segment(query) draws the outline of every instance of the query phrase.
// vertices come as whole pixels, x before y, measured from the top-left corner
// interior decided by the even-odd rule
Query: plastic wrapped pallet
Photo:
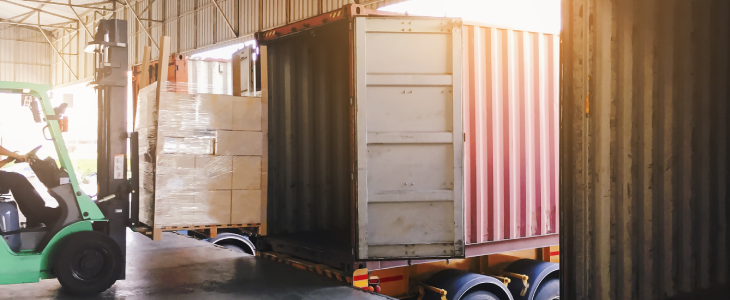
[[[262,161],[265,138],[262,121],[262,100],[257,97],[237,97],[225,95],[177,93],[170,91],[181,90],[199,90],[192,88],[181,89],[169,83],[157,101],[155,85],[140,90],[135,130],[139,133],[140,175],[140,221],[149,226],[159,228],[260,223],[262,194]]]

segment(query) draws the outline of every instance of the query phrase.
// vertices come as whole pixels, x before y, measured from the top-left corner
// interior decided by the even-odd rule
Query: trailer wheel
[[[560,299],[560,286],[559,279],[553,278],[555,279],[550,279],[543,282],[538,289],[535,295],[534,300],[556,300]]]
[[[218,235],[218,237],[206,240],[209,242],[233,251],[239,253],[251,255],[255,255],[256,251],[254,244],[249,238],[250,237],[244,235],[232,233],[223,233]]]
[[[496,295],[490,292],[482,290],[476,290],[468,293],[461,298],[463,300],[500,300]]]
[[[83,231],[74,234],[65,239],[58,249],[54,265],[54,274],[64,289],[73,295],[86,296],[98,294],[108,289],[114,284],[124,268],[124,259],[121,250],[114,240],[108,236],[99,232],[89,231]]]
[[[232,251],[233,251],[237,253],[245,254],[249,254],[240,247],[232,244],[224,244],[220,246]]]

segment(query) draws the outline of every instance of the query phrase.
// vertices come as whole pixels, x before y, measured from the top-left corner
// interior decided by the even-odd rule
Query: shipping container
[[[258,41],[267,54],[269,113],[269,185],[267,227],[263,248],[348,270],[366,267],[371,270],[394,268],[441,258],[464,258],[527,249],[540,249],[558,245],[557,161],[558,157],[558,63],[559,43],[557,35],[520,31],[477,24],[463,24],[460,19],[385,15],[354,6],[258,34]]]
[[[728,127],[729,103],[730,2],[722,0],[696,1],[603,1],[563,0],[561,65],[561,139],[560,143],[561,243],[562,285],[565,299],[726,299],[730,266],[728,219],[730,212],[728,203],[729,135]],[[710,296],[700,292],[715,287],[717,293]]]
[[[262,100],[268,104],[268,162],[261,162],[269,186],[260,226],[244,228],[241,234],[258,245],[241,245],[263,256],[281,261],[294,256],[292,263],[352,280],[353,273],[365,268],[371,271],[370,279],[378,278],[380,292],[393,296],[414,295],[417,284],[428,284],[436,290],[450,290],[435,274],[448,269],[464,271],[453,276],[481,276],[477,282],[489,285],[500,299],[524,293],[528,296],[513,299],[533,299],[543,281],[556,291],[558,246],[557,166],[558,162],[558,36],[471,23],[452,18],[390,16],[350,4],[337,11],[257,34],[261,57],[252,62],[258,52],[244,49],[234,55],[229,79],[250,87],[260,85]],[[208,81],[220,67],[192,68],[197,62],[180,60],[189,81]],[[193,233],[217,241],[216,234],[222,229],[208,228]],[[261,64],[260,78],[247,76]],[[532,278],[526,286],[521,278]],[[523,276],[509,282],[509,276]]]
[[[558,220],[558,133],[559,39],[558,35],[513,30],[478,24],[465,24],[463,28],[464,74],[464,103],[463,110],[465,134],[465,184],[466,234],[467,244],[477,244],[537,237],[551,237],[549,244],[557,244]]]
[[[301,241],[323,251],[342,249],[339,256],[355,259],[437,258],[464,257],[462,138],[461,95],[461,22],[455,19],[363,17],[322,27],[314,31],[262,43],[268,47],[270,147],[268,236],[275,241]],[[350,34],[355,42],[350,49]]]

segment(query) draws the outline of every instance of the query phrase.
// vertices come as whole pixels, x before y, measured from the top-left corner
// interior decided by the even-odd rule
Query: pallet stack
[[[140,90],[137,130],[140,134],[140,221],[155,229],[179,227],[196,227],[212,225],[228,227],[232,224],[260,223],[262,200],[262,162],[266,154],[264,150],[265,138],[262,120],[262,97],[240,97],[221,95],[179,93],[163,91],[157,94],[155,85]]]

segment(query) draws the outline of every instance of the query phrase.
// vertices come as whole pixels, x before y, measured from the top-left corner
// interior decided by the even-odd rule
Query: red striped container
[[[515,239],[536,237],[558,233],[558,156],[559,42],[559,36],[555,35],[475,25],[466,25],[463,30],[464,72],[464,99],[466,244],[475,244]]]

